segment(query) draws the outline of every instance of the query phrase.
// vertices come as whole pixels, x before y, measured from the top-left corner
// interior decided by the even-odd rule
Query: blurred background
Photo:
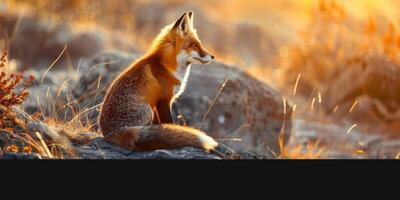
[[[46,69],[59,54],[68,42],[67,56],[60,58],[53,70],[61,70],[68,66],[75,69],[82,57],[90,57],[103,50],[116,49],[127,52],[145,52],[151,41],[163,26],[174,21],[182,12],[189,10],[194,11],[194,23],[205,46],[217,56],[217,60],[238,67],[278,90],[293,106],[293,119],[317,123],[316,127],[335,125],[344,128],[345,132],[351,128],[366,134],[377,135],[384,138],[394,140],[400,136],[400,35],[398,21],[400,14],[400,1],[396,0],[208,0],[112,0],[1,0],[0,5],[0,27],[1,45],[9,49],[13,70],[22,71],[33,68]],[[316,129],[315,134],[322,134],[329,131]]]

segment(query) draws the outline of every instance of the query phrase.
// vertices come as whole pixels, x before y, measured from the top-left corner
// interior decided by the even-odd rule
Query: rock
[[[237,152],[237,159],[245,160],[258,159],[270,159],[274,157],[269,157],[257,155],[253,153],[249,152]]]
[[[346,101],[350,101],[355,99],[361,95],[367,95],[378,99],[386,103],[385,101],[393,101],[400,102],[400,94],[396,91],[400,91],[400,85],[397,84],[400,79],[400,71],[399,66],[392,62],[382,58],[376,57],[368,57],[366,62],[360,63],[357,62],[349,66],[339,73],[336,79],[332,81],[336,84],[332,84],[328,91],[328,94],[331,98],[326,102],[328,107],[333,108],[336,104],[341,104]]]
[[[71,138],[70,139],[72,143],[76,146],[80,145],[84,145],[91,142],[93,140],[98,137],[99,137],[99,134],[91,132],[81,132],[83,133],[79,133],[75,136]]]
[[[19,153],[5,152],[7,153],[0,154],[0,159],[14,159],[12,160],[19,159],[47,159],[47,157],[44,157],[36,153]]]
[[[49,157],[40,155],[34,148],[32,153],[27,153],[19,152],[26,147],[35,144],[59,145],[63,148],[57,150],[59,154],[52,155],[57,159],[60,155],[65,159],[77,158],[86,159],[222,159],[222,158],[199,149],[188,147],[178,149],[164,150],[159,150],[147,152],[133,152],[123,149],[117,145],[112,144],[106,141],[96,133],[90,132],[82,132],[72,136],[67,134],[62,130],[56,129],[38,120],[33,119],[24,112],[15,107],[13,109],[15,112],[14,116],[24,123],[24,129],[22,133],[29,135],[29,140],[21,139],[22,135],[11,130],[0,130],[0,159],[48,159]],[[242,153],[238,155],[230,153],[226,159],[257,159],[261,157],[251,153]],[[10,145],[14,146],[12,152],[6,150]],[[37,131],[41,135],[36,135]],[[42,137],[44,141],[42,144]]]
[[[325,106],[329,112],[337,105],[339,106],[335,115],[338,117],[344,117],[349,118],[358,123],[371,130],[382,132],[398,132],[400,125],[400,92],[400,86],[398,83],[400,79],[400,69],[399,65],[383,57],[374,56],[370,56],[361,61],[350,62],[348,66],[339,71],[335,77],[326,85],[326,99]],[[394,131],[385,129],[388,127],[398,127]],[[357,102],[350,114],[351,107]]]
[[[90,57],[101,51],[104,47],[103,43],[105,39],[103,38],[104,36],[100,34],[102,33],[90,32],[85,32],[74,35],[71,39],[68,44],[69,46],[68,50],[69,52],[73,52],[73,56],[76,57]]]
[[[378,143],[376,143],[370,147],[369,154],[372,157],[380,159],[400,159],[400,140],[398,139],[393,139],[391,140],[382,141]]]
[[[79,104],[80,108],[94,108],[84,113],[92,123],[97,122],[97,118],[99,113],[99,106],[102,102],[108,87],[111,83],[122,70],[139,56],[135,54],[128,54],[121,52],[109,52],[105,51],[95,55],[88,62],[88,64],[84,65],[81,74],[80,79],[74,84],[71,87],[72,94]]]
[[[13,117],[13,121],[17,121],[18,123],[11,124],[3,130],[0,130],[0,148],[12,145],[16,145],[20,149],[27,146],[32,146],[32,140],[40,143],[39,135],[45,141],[49,144],[56,143],[60,145],[66,149],[71,149],[72,147],[70,139],[70,135],[66,134],[62,129],[53,127],[39,120],[34,119],[25,112],[18,108],[13,105],[11,112],[11,116]],[[83,140],[82,136],[80,134],[75,138]]]
[[[354,128],[348,133],[350,126],[318,122],[301,120],[295,120],[293,123],[292,136],[287,147],[290,149],[294,149],[300,146],[309,151],[311,149],[322,150],[320,158],[330,158],[334,159],[339,158],[377,158],[376,153],[376,144],[380,144],[385,139],[378,133],[366,133]]]
[[[238,69],[217,62],[206,65],[193,65],[187,88],[176,105],[188,125],[201,128],[215,138],[225,143],[236,151],[253,152],[269,157],[279,155],[278,137],[284,125],[285,141],[289,138],[291,126],[291,108],[287,103],[285,116],[282,98],[275,90]],[[89,108],[98,107],[104,97],[107,88],[119,73],[139,55],[129,55],[116,52],[105,52],[97,55],[93,58],[78,82],[72,86],[74,97],[78,101],[81,108]],[[97,121],[98,109],[94,109],[89,112],[92,122]],[[232,138],[240,138],[242,142],[227,141]],[[227,82],[219,93],[221,87],[226,79]],[[213,101],[219,91],[218,98]],[[203,119],[209,108],[208,115]],[[99,84],[99,77],[102,77]],[[285,124],[282,125],[285,117]]]
[[[53,69],[64,67],[68,65],[76,66],[81,58],[89,57],[102,50],[106,44],[105,39],[99,31],[95,32],[90,32],[76,33],[70,25],[66,23],[60,23],[52,22],[30,14],[20,15],[5,11],[0,11],[0,26],[2,30],[0,34],[0,38],[13,38],[10,42],[10,59],[17,59],[21,64],[20,68],[25,69],[33,68],[40,69],[47,69],[55,59],[59,56],[66,44],[67,46],[64,56],[60,58],[58,62],[53,67]],[[17,28],[14,27],[18,24]]]
[[[81,158],[86,159],[222,159],[217,156],[206,152],[202,150],[191,147],[186,147],[178,149],[168,150],[159,150],[148,152],[133,152],[125,150],[104,140],[103,138],[97,138],[92,141],[89,145],[81,146],[76,149]]]
[[[17,118],[23,121],[25,124],[29,122],[30,121],[34,121],[30,115],[24,111],[14,106],[12,108],[13,113],[15,113],[16,118]]]
[[[98,137],[90,142],[89,144],[82,146],[78,146],[76,149],[77,152],[82,159],[223,159],[216,155],[208,153],[202,150],[191,147],[185,147],[177,149],[162,149],[153,151],[145,152],[133,152],[123,149],[117,145],[112,144],[106,141],[102,137]],[[257,155],[250,153],[240,153],[235,159],[259,159],[264,158]]]
[[[58,115],[60,119],[64,119],[66,112],[68,112],[68,107],[66,108],[64,107],[68,101],[71,95],[69,90],[67,91],[68,86],[78,78],[78,74],[69,70],[52,70],[48,71],[42,82],[41,80],[43,76],[47,69],[32,69],[25,72],[24,76],[34,75],[36,79],[33,83],[28,89],[30,94],[23,104],[22,107],[24,111],[30,114],[37,112],[44,116],[50,116],[53,118],[57,118]],[[86,62],[85,60],[82,60],[82,64]]]
[[[32,133],[36,133],[36,132],[40,133],[42,137],[46,140],[52,141],[63,145],[63,146],[67,148],[71,148],[70,138],[66,137],[69,135],[63,134],[62,134],[61,130],[57,130],[53,128],[42,122],[28,122],[27,125],[27,130]]]
[[[64,145],[65,147],[69,147],[71,146],[70,141],[66,134],[62,134],[62,130],[59,130],[49,126],[43,122],[42,122],[38,120],[34,119],[25,112],[17,107],[13,107],[12,110],[16,118],[24,124],[24,128],[18,127],[15,126],[13,132],[16,133],[26,132],[33,133],[37,132],[41,134],[42,137],[46,140],[54,141]],[[82,135],[78,135],[77,138],[81,138],[83,140],[84,136],[83,132]],[[17,130],[19,129],[23,129],[21,131]]]
[[[181,99],[176,103],[186,123],[192,126],[201,128],[217,139],[225,139],[238,138],[242,140],[241,142],[231,141],[221,141],[237,151],[249,151],[264,155],[280,154],[278,142],[279,135],[283,126],[285,127],[285,140],[289,138],[291,127],[291,107],[286,104],[286,117],[284,114],[284,107],[282,99],[279,93],[267,85],[253,78],[247,74],[235,68],[219,63],[211,63],[213,64],[203,66],[197,65],[193,66],[186,91],[182,95]],[[283,125],[284,116],[286,119],[285,125]],[[225,87],[221,88],[226,79]]]
[[[360,143],[367,145],[383,139],[378,133],[370,133],[368,134],[358,130],[357,127],[353,128],[348,134],[348,131],[351,125],[347,126],[335,124],[312,121],[298,119],[293,122],[293,125],[291,143],[294,141],[298,144],[303,143],[303,141],[314,141],[318,140],[323,143],[328,144],[337,143],[337,145],[344,146],[349,145],[354,147],[354,145],[356,146]]]

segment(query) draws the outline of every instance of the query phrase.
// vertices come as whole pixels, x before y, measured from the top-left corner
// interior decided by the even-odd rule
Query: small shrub
[[[36,79],[31,75],[28,80],[23,80],[23,76],[21,74],[17,73],[12,73],[8,75],[7,74],[6,72],[2,71],[0,73],[0,105],[9,108],[12,106],[19,105],[23,103],[28,96],[29,92],[27,91],[27,87]],[[1,54],[0,61],[0,70],[6,67],[7,63],[7,51],[5,51]],[[16,91],[16,87],[20,85],[21,84],[23,84],[23,88],[19,91]]]

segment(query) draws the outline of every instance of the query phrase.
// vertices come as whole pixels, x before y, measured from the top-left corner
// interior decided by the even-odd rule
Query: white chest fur
[[[181,83],[182,84],[178,85],[174,88],[174,98],[176,98],[180,96],[184,91],[186,87],[190,72],[191,68],[191,67],[190,63],[189,65],[179,65],[176,72],[175,71],[175,76]]]

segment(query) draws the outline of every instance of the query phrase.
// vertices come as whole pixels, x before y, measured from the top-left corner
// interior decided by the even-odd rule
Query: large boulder
[[[104,51],[97,54],[90,59],[87,64],[83,65],[80,73],[80,77],[78,81],[71,85],[71,92],[73,96],[78,102],[80,108],[92,108],[85,113],[87,117],[92,123],[96,124],[100,106],[106,93],[108,88],[111,83],[121,71],[139,56],[139,55],[135,53],[129,54],[118,51]]]
[[[282,98],[279,93],[270,87],[236,68],[220,63],[213,63],[209,65],[195,65],[190,75],[188,85],[180,100],[176,103],[179,110],[187,124],[200,128],[237,151],[252,151],[260,154],[269,155],[280,155],[279,138],[281,132],[285,134],[284,139],[288,139],[291,128],[291,107],[286,104],[286,114],[284,114],[284,107]],[[232,140],[239,139],[240,141]]]
[[[326,94],[329,98],[324,102],[329,111],[333,110],[339,104],[336,115],[343,117],[348,117],[355,121],[370,129],[382,132],[398,132],[400,128],[400,86],[398,83],[400,79],[400,69],[399,65],[385,58],[373,56],[368,57],[363,60],[357,60],[350,63],[348,67],[337,73],[337,75],[326,88]],[[379,122],[377,123],[370,123],[372,122]]]
[[[221,142],[226,144],[237,151],[249,151],[271,157],[275,157],[280,154],[279,137],[282,133],[285,142],[289,137],[291,126],[291,107],[287,104],[285,115],[282,97],[274,89],[236,68],[218,62],[214,62],[208,65],[193,65],[187,89],[175,105],[184,120],[188,125],[200,128]],[[80,80],[72,86],[74,97],[82,108],[88,108],[99,107],[108,87],[118,74],[137,58],[137,54],[130,55],[117,52],[103,52],[93,57],[83,69]],[[93,123],[97,120],[99,109],[91,109],[88,113],[90,119]]]
[[[19,69],[47,69],[61,53],[66,45],[67,46],[63,54],[54,65],[51,69],[68,69],[65,67],[76,67],[82,58],[87,58],[92,56],[100,51],[114,41],[107,41],[112,39],[107,38],[105,31],[100,29],[89,31],[79,31],[74,30],[73,26],[67,23],[47,20],[34,15],[28,12],[23,15],[13,12],[0,10],[0,38],[5,38],[10,50],[10,59],[17,59]]]

